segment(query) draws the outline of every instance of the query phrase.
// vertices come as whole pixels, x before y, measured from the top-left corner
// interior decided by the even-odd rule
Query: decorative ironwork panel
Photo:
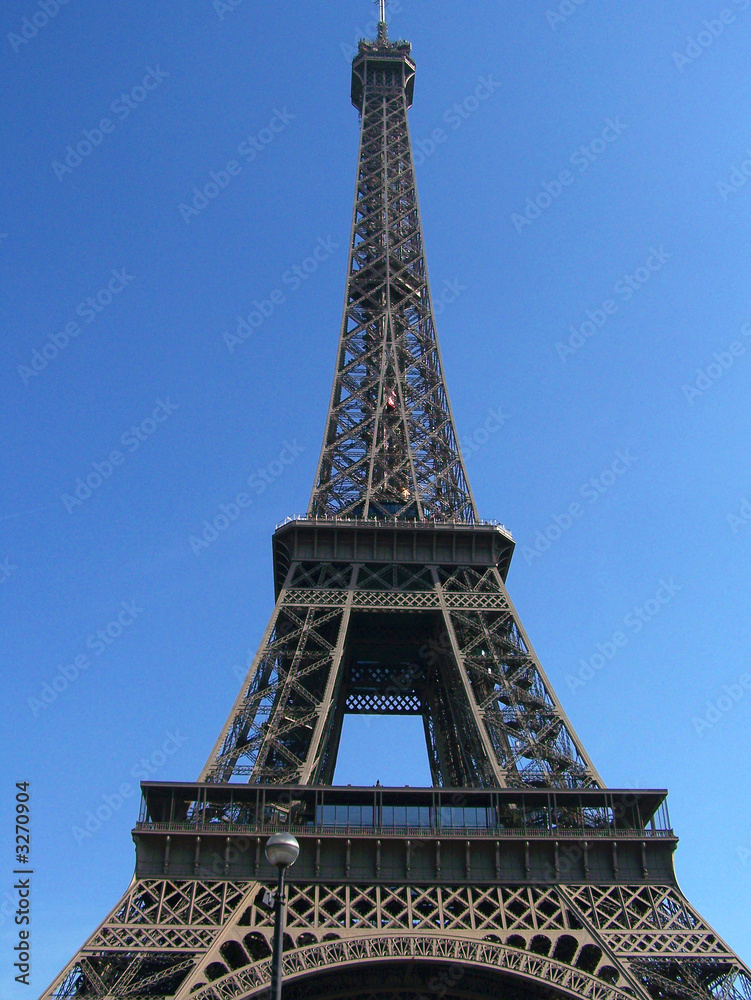
[[[547,885],[452,886],[423,884],[372,885],[342,882],[335,884],[295,885],[290,888],[286,931],[285,976],[321,974],[342,964],[441,958],[466,969],[488,967],[495,975],[518,974],[537,984],[603,1000],[674,997],[689,1000],[751,1000],[751,980],[746,969],[672,886],[577,886]],[[79,996],[102,1000],[156,996],[175,1000],[253,997],[268,989],[272,915],[262,904],[259,882],[150,880],[137,881],[45,996],[55,1000]],[[496,996],[504,979],[496,977],[486,996]]]

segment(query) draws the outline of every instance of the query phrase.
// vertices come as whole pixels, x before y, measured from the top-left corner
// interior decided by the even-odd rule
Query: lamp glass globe
[[[265,854],[268,861],[273,865],[279,868],[285,868],[294,864],[298,857],[300,849],[297,839],[289,833],[276,833],[269,837],[265,846]]]

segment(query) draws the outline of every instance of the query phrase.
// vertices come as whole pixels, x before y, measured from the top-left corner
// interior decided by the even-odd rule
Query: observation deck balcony
[[[476,789],[307,786],[143,782],[141,812],[133,834],[136,843],[138,875],[168,874],[173,877],[274,878],[262,852],[266,836],[283,829],[294,834],[301,843],[301,857],[295,868],[295,879],[304,883],[327,879],[467,882],[526,881],[539,882],[624,881],[675,882],[671,858],[678,840],[670,826],[664,790],[540,789]]]
[[[426,520],[388,518],[308,517],[305,513],[288,517],[278,524],[272,539],[276,598],[280,592],[290,564],[296,560],[346,562],[467,565],[484,569],[496,565],[505,581],[515,544],[512,535],[502,524],[492,521],[465,522],[434,519]]]

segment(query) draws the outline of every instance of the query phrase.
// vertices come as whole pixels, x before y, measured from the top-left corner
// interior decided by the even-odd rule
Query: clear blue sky
[[[7,96],[0,159],[6,179],[0,225],[3,284],[1,365],[4,440],[0,518],[0,597],[5,621],[1,903],[10,887],[13,781],[32,781],[34,994],[38,994],[120,897],[132,874],[138,778],[194,780],[218,734],[272,608],[270,536],[276,521],[307,506],[330,391],[345,277],[358,133],[348,94],[350,49],[374,16],[368,0],[296,0],[133,4],[71,0],[44,24],[41,0],[7,0],[0,15],[0,77]],[[751,959],[750,691],[750,593],[751,161],[751,3],[697,0],[613,4],[589,0],[557,20],[555,0],[506,3],[400,0],[391,34],[411,39],[419,70],[411,121],[427,249],[449,389],[481,515],[506,523],[518,541],[508,585],[534,645],[588,751],[611,786],[669,787],[679,878],[690,900],[745,959]],[[424,784],[427,772],[420,733],[410,726],[397,743],[382,721],[347,725],[337,781]],[[255,475],[252,506],[205,548],[190,544]],[[12,926],[6,916],[0,926],[0,993],[28,997],[9,977]],[[90,837],[81,834],[87,815],[121,794],[122,804]],[[257,303],[269,314],[236,344],[238,323]],[[503,415],[499,430],[484,431],[490,412]]]

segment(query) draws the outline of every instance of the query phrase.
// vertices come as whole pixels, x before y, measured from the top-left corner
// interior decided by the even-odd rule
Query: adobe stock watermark
[[[746,151],[747,158],[740,162],[740,165],[736,164],[732,164],[729,169],[729,177],[727,181],[721,179],[716,182],[716,186],[719,194],[723,201],[727,201],[730,196],[739,192],[747,183],[751,175],[751,146]]]
[[[748,498],[744,498],[741,503],[738,513],[730,512],[726,515],[726,519],[732,531],[736,534],[747,527],[751,522],[751,502]]]
[[[243,4],[244,0],[211,0],[214,11],[218,14],[219,19],[223,21],[228,14],[231,13]]]
[[[120,436],[120,444],[124,451],[113,449],[103,460],[92,462],[92,471],[77,479],[71,493],[63,493],[61,500],[67,511],[71,514],[96,492],[113,474],[115,469],[124,465],[129,454],[136,452],[142,444],[153,436],[160,424],[166,422],[175,410],[179,409],[179,404],[170,401],[168,396],[166,400],[156,399],[156,405],[149,415],[144,418],[137,424],[133,425]]]
[[[71,174],[103,144],[106,136],[114,133],[117,128],[117,122],[124,122],[170,74],[157,65],[156,68],[148,67],[140,83],[132,87],[128,92],[124,92],[111,103],[109,110],[116,120],[105,117],[101,118],[96,126],[81,130],[82,138],[66,146],[64,155],[58,160],[52,160],[51,168],[61,183],[67,175]]]
[[[438,317],[444,313],[447,306],[455,303],[463,292],[467,290],[467,286],[461,284],[457,277],[451,281],[447,279],[442,283],[441,290],[436,294],[432,293],[432,307],[434,317]]]
[[[177,207],[186,224],[190,224],[193,218],[198,217],[219,195],[222,191],[227,189],[235,178],[242,174],[244,167],[240,160],[232,158],[219,170],[212,170],[201,187],[194,186],[192,192],[193,196],[189,203],[181,202]],[[274,108],[268,125],[254,134],[248,136],[238,145],[237,154],[247,165],[251,163],[273,143],[277,135],[284,131],[291,121],[295,120],[296,116],[285,108],[281,110]]]
[[[253,496],[242,490],[230,502],[219,504],[219,512],[210,519],[204,520],[200,534],[191,535],[188,540],[191,550],[197,557],[203,551],[209,548],[253,503]],[[262,495],[270,485],[283,474],[285,468],[294,463],[305,448],[294,439],[291,443],[285,442],[277,457],[249,476],[246,483],[256,497]]]
[[[726,6],[718,13],[716,17],[702,22],[702,26],[695,36],[687,36],[685,48],[680,51],[674,51],[672,57],[675,65],[682,74],[686,67],[692,64],[723,35],[727,27],[735,22],[737,11],[746,11],[751,3],[751,0],[730,0],[731,6]]]
[[[465,976],[466,971],[464,967],[453,965],[448,965],[433,975],[426,985],[430,995],[421,994],[416,1000],[432,1000],[432,998],[444,998],[449,991],[454,992],[456,988]]]
[[[702,716],[694,716],[691,721],[694,729],[698,736],[703,737],[705,730],[712,728],[740,701],[751,687],[751,674],[743,673],[734,682],[722,685],[722,694],[713,701],[706,701],[705,710]]]
[[[689,405],[693,405],[696,399],[701,397],[727,373],[735,364],[737,359],[747,353],[751,336],[751,323],[747,322],[740,326],[740,337],[746,339],[735,339],[728,344],[725,349],[719,352],[713,352],[712,359],[704,368],[697,369],[696,377],[692,384],[685,384],[680,387]]]
[[[28,365],[18,364],[17,371],[26,386],[30,380],[39,376],[60,353],[66,349],[71,341],[82,333],[82,328],[77,320],[70,320],[61,327],[59,331],[49,334],[47,340],[40,348],[33,351]],[[112,277],[98,291],[82,300],[73,311],[87,325],[92,323],[136,277],[123,268],[111,271]]]
[[[248,649],[246,655],[246,662],[244,666],[236,663],[232,667],[233,676],[240,682],[244,682],[252,665],[256,653],[256,649]]]
[[[558,26],[567,22],[588,0],[562,0],[554,10],[548,9],[546,12],[546,18],[550,27],[553,31],[557,30]]]
[[[118,812],[127,801],[138,796],[140,786],[125,782],[120,784],[115,792],[103,794],[95,805],[87,810],[81,824],[71,827],[71,833],[79,846],[86,840],[90,839],[107,822]],[[180,733],[179,729],[175,732],[168,730],[165,734],[165,739],[159,747],[146,756],[141,757],[130,769],[129,775],[137,781],[151,780],[167,762],[188,741],[188,737]]]
[[[548,551],[583,515],[586,509],[577,500],[569,503],[562,514],[554,515],[547,527],[536,532],[533,546],[523,546],[522,553],[528,565]],[[638,459],[628,450],[616,452],[614,460],[603,472],[581,485],[577,493],[591,505],[596,504],[632,466]]]
[[[93,660],[89,653],[78,653],[69,663],[60,665],[56,674],[43,683],[39,696],[27,698],[27,703],[33,716],[37,717],[42,711],[47,709],[86,671],[91,667]],[[95,657],[100,656],[127,631],[145,611],[135,600],[121,602],[119,613],[105,625],[88,636],[85,642],[86,648],[92,651]]]
[[[630,301],[637,292],[646,285],[673,255],[661,244],[659,248],[651,247],[648,255],[643,265],[637,268],[631,273],[621,276],[613,285],[613,298],[606,298],[598,308],[585,310],[586,319],[579,324],[569,326],[570,336],[566,342],[556,341],[555,348],[561,361],[565,364],[568,357],[574,354],[605,327],[610,317],[616,315],[619,310],[619,302],[624,303]]]
[[[235,332],[226,331],[221,335],[230,353],[247,340],[287,301],[287,294],[297,292],[318,270],[321,264],[328,260],[339,246],[331,237],[325,239],[319,237],[308,256],[284,271],[280,279],[279,285],[273,289],[261,300],[255,299],[249,312],[245,315],[237,314]]]
[[[534,198],[528,197],[521,213],[512,213],[510,220],[519,235],[533,223],[562,196],[564,189],[572,186],[580,175],[584,173],[608,150],[609,146],[616,142],[629,126],[621,121],[619,114],[615,119],[607,118],[599,134],[586,144],[581,146],[570,155],[569,161],[572,166],[578,168],[578,175],[567,168],[560,170],[553,180],[543,182],[540,189]]]
[[[450,133],[440,126],[432,129],[428,137],[414,140],[412,144],[413,150],[413,162],[415,167],[419,167],[434,154],[438,147],[444,144],[450,137],[452,133],[458,131],[466,121],[472,117],[480,108],[501,86],[491,75],[480,76],[473,92],[460,101],[456,101],[443,114],[442,121],[452,129]]]
[[[363,26],[357,26],[353,29],[352,38],[352,43],[340,43],[339,48],[348,64],[359,52],[359,41],[365,39],[374,39],[378,34],[379,19],[374,17]],[[401,13],[403,9],[402,0],[389,0],[387,8],[387,22],[390,22],[392,15]]]
[[[10,557],[6,556],[0,563],[0,584],[6,583],[18,569],[18,566],[10,561]]]
[[[16,54],[23,47],[29,44],[58,14],[61,8],[66,6],[71,0],[36,0],[36,10],[23,17],[17,32],[9,32],[7,37],[12,49]]]
[[[617,630],[605,641],[597,644],[595,652],[587,658],[580,658],[578,672],[574,675],[568,674],[565,681],[572,693],[582,687],[609,663],[613,662],[619,651],[627,646],[632,635],[640,633],[647,623],[654,619],[682,588],[672,577],[667,581],[661,579],[653,596],[640,605],[635,605],[623,619],[624,629]]]
[[[751,861],[751,837],[749,837],[749,846],[740,845],[736,848],[736,852],[741,863],[744,867],[748,866]]]
[[[500,410],[495,408],[488,408],[486,412],[486,418],[483,424],[479,426],[468,436],[460,440],[462,456],[465,462],[469,461],[472,455],[486,445],[490,439],[491,435],[498,433],[511,417]]]

